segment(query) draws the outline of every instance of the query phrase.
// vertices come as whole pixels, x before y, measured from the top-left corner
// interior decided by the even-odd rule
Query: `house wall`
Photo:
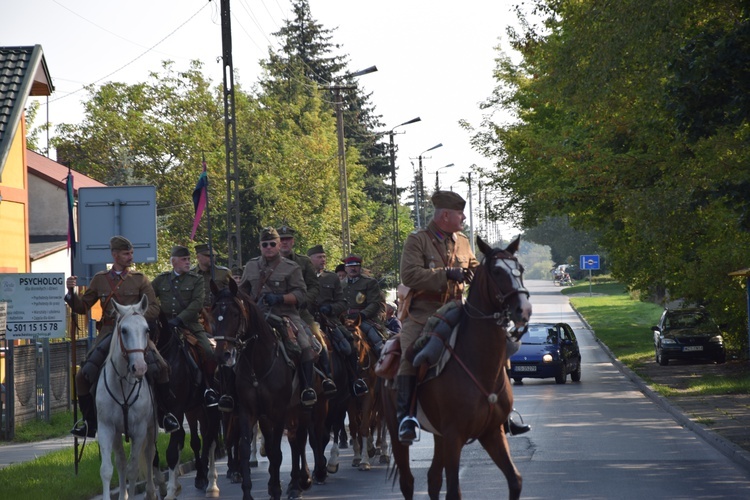
[[[20,123],[15,132],[0,184],[0,195],[2,199],[0,203],[0,255],[0,272],[29,272],[30,267],[29,250],[28,203],[28,189],[26,161],[25,134],[24,118],[22,117]]]
[[[67,235],[68,214],[66,210],[61,210],[61,207],[67,207],[66,191],[35,175],[29,175],[28,179],[29,193],[29,233],[36,236],[61,235]]]

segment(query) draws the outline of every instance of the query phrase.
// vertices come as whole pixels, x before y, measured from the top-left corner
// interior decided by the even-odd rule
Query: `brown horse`
[[[518,250],[520,239],[516,239],[505,249],[492,248],[477,237],[478,246],[484,256],[483,262],[476,270],[464,307],[455,347],[450,349],[452,356],[439,376],[421,383],[417,389],[420,424],[434,433],[434,455],[428,474],[428,494],[431,499],[439,499],[444,469],[447,483],[446,500],[460,499],[459,468],[461,451],[464,445],[471,440],[477,439],[507,479],[510,499],[519,499],[522,486],[522,479],[511,458],[503,425],[513,407],[512,389],[505,370],[507,335],[518,339],[525,330],[531,315],[531,306],[522,279],[523,269],[514,255]],[[409,466],[409,449],[398,441],[398,423],[395,417],[395,390],[385,390],[384,401],[395,461],[398,468],[401,492],[406,499],[413,499],[414,479]],[[514,323],[513,329],[508,333],[509,321]]]
[[[243,498],[251,498],[252,485],[249,460],[254,427],[258,421],[265,440],[265,449],[269,464],[268,494],[274,499],[280,499],[282,494],[280,468],[282,460],[281,441],[291,405],[295,375],[294,369],[285,358],[278,339],[255,303],[231,280],[227,288],[220,291],[212,283],[212,288],[215,298],[212,308],[212,318],[217,345],[215,352],[220,364],[235,367],[236,406],[241,432],[239,452],[242,481]]]

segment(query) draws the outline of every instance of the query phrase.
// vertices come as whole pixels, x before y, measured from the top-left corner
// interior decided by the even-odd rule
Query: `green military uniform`
[[[199,320],[199,315],[204,303],[204,281],[201,276],[191,271],[178,276],[173,270],[159,274],[153,281],[153,287],[161,307],[167,319],[179,318],[187,329],[195,335],[206,353],[211,353],[213,349]]]
[[[358,278],[348,278],[343,281],[343,290],[344,298],[347,304],[347,313],[358,313],[362,315],[363,319],[375,322],[380,322],[385,312],[385,299],[376,280],[370,277],[360,275]]]
[[[210,286],[210,282],[212,278],[210,268],[203,272],[197,264],[189,270],[202,277],[204,284],[204,292],[203,307],[210,308],[212,305],[213,297]],[[228,286],[230,280],[232,280],[232,273],[229,268],[217,265],[213,265],[214,275],[214,281],[219,289],[220,290]]]
[[[421,332],[427,319],[449,300],[462,298],[464,284],[447,280],[445,268],[472,269],[480,265],[471,249],[468,238],[462,233],[446,234],[439,230],[434,221],[431,221],[426,228],[412,232],[406,239],[402,255],[400,269],[402,283],[411,289],[412,296],[408,314],[403,320],[400,340],[403,352],[412,345]],[[398,375],[414,375],[417,371],[405,357],[401,361]]]
[[[288,258],[298,264],[301,268],[306,288],[306,292],[304,302],[304,307],[300,307],[299,316],[311,327],[315,320],[309,310],[310,306],[316,303],[320,289],[320,284],[317,274],[309,257],[299,254],[293,252]]]
[[[317,296],[312,304],[311,309],[316,309],[323,305],[330,305],[332,309],[330,316],[331,322],[340,323],[338,318],[347,308],[347,304],[343,292],[341,282],[337,274],[324,270],[316,278],[319,285],[319,290]]]

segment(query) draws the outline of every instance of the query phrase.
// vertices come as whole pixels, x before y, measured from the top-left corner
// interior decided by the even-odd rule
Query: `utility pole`
[[[224,95],[225,145],[227,188],[227,244],[228,264],[230,268],[242,266],[240,213],[239,198],[236,122],[231,32],[230,0],[221,0],[222,44],[222,52]]]
[[[472,190],[471,171],[468,174],[468,186],[469,208],[470,232],[470,240],[472,251],[472,253],[476,254],[474,233],[473,224],[473,211]]]

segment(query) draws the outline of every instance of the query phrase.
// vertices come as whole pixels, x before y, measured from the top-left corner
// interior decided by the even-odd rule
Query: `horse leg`
[[[191,436],[190,441],[190,445],[194,455],[196,475],[194,482],[195,489],[205,491],[208,485],[207,472],[207,465],[201,450],[201,438],[199,428],[199,419],[201,431],[207,427],[205,416],[197,413],[204,410],[200,408],[189,412],[187,418]]]
[[[218,486],[218,474],[215,459],[215,453],[217,442],[218,441],[214,438],[208,446],[208,471],[207,475],[208,479],[208,485],[206,489],[206,498],[218,498],[220,495],[220,490]]]
[[[280,474],[280,470],[282,461],[281,442],[284,431],[284,426],[278,423],[271,422],[268,418],[264,418],[260,424],[260,428],[263,436],[269,435],[269,439],[266,441],[267,445],[267,455],[269,462],[269,470],[268,493],[271,499],[278,500],[281,498],[282,490]]]
[[[405,500],[412,500],[414,489],[414,477],[410,469],[409,460],[409,448],[401,443],[398,438],[398,422],[396,418],[396,391],[390,388],[383,390],[382,396],[383,400],[384,414],[391,442],[391,447],[395,463],[398,473],[400,490]]]
[[[361,440],[359,436],[353,433],[351,434],[353,443],[352,444],[353,454],[352,467],[358,467],[362,460],[362,449]]]
[[[491,458],[505,476],[508,483],[510,500],[519,500],[522,488],[522,478],[512,460],[506,435],[502,426],[497,426],[484,434],[479,439],[480,443],[487,452]]]
[[[152,439],[154,442],[154,454],[152,462],[152,470],[155,483],[155,487],[157,487],[160,497],[162,498],[166,497],[167,491],[166,483],[164,475],[160,467],[160,461],[157,447],[156,446],[156,427],[151,431]]]
[[[103,490],[103,498],[110,498],[111,479],[113,474],[114,467],[112,461],[113,443],[114,439],[112,435],[112,430],[105,426],[101,426],[98,431],[97,438],[99,444],[101,460],[100,474]],[[120,481],[121,495],[124,490],[124,475],[119,473]],[[120,471],[120,459],[118,456],[116,460],[118,471]]]
[[[185,432],[182,428],[171,434],[168,445],[166,455],[169,474],[167,484],[167,494],[164,500],[175,500],[181,491],[181,486],[178,479],[179,473],[179,460],[180,452],[184,446]],[[178,419],[183,415],[177,415]]]
[[[431,500],[435,500],[439,499],[440,491],[442,487],[443,471],[444,467],[443,458],[443,438],[437,435],[434,435],[434,445],[433,458],[428,473],[428,495]]]
[[[327,460],[325,454],[325,450],[330,439],[330,433],[326,427],[325,422],[327,416],[328,406],[325,402],[316,404],[314,411],[314,422],[311,422],[310,429],[310,436],[309,441],[314,453],[314,462],[313,477],[316,484],[324,484],[327,478]]]
[[[259,426],[257,423],[253,428],[253,436],[251,442],[250,459],[250,467],[258,467],[257,452],[258,448],[257,444],[259,431]]]
[[[459,471],[461,450],[464,442],[454,432],[449,433],[444,433],[441,439],[442,443],[441,450],[442,460],[442,464],[445,471],[446,481],[446,500],[459,500],[461,497],[459,481]]]
[[[144,446],[146,465],[147,463],[146,478],[146,489],[144,497],[147,500],[157,500],[155,484],[155,474],[152,466],[155,456],[156,446],[154,429],[153,424],[148,424],[146,433]],[[150,422],[154,422],[152,418]]]

